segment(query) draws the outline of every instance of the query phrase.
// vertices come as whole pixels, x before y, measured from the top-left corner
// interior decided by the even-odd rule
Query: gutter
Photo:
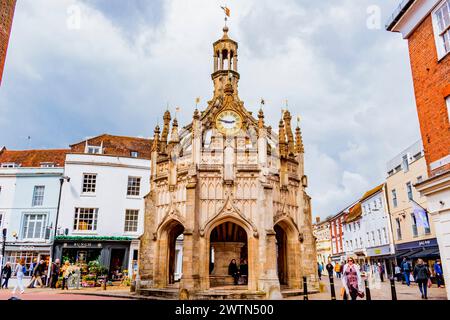
[[[389,31],[394,32],[393,29],[401,19],[404,15],[414,3],[417,0],[403,0],[399,5],[390,18],[385,26],[386,30]]]

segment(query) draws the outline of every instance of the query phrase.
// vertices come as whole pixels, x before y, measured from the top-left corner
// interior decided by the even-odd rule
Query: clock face
[[[236,112],[229,110],[221,112],[217,117],[216,120],[216,126],[217,128],[222,134],[227,135],[233,135],[237,133],[241,128],[242,124],[242,120],[240,116]]]

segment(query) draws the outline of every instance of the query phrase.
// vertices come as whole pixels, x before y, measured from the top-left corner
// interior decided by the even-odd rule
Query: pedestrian
[[[381,282],[384,282],[384,267],[379,261],[377,264],[377,271],[379,274]]]
[[[35,283],[33,284],[39,283],[41,288],[44,286],[42,281],[42,277],[45,272],[45,267],[44,260],[40,260],[38,265],[34,267],[33,276],[35,280]],[[34,285],[33,287],[35,287]]]
[[[232,276],[234,280],[234,285],[236,285],[238,284],[239,274],[239,270],[235,259],[232,259],[228,267],[228,274]]]
[[[330,260],[326,266],[326,269],[328,272],[329,277],[333,277],[333,274],[334,268],[331,262]]]
[[[344,265],[342,275],[342,283],[345,290],[345,294],[344,299],[349,296],[351,297],[351,300],[356,300],[359,295],[360,298],[364,297],[363,289],[362,280],[360,272],[360,268],[356,265],[353,258],[349,257],[346,264]]]
[[[51,288],[56,289],[56,285],[58,280],[61,268],[60,263],[60,259],[56,259],[52,264],[51,271],[51,281],[50,286]]]
[[[415,282],[418,283],[420,292],[421,292],[422,298],[423,299],[428,299],[427,294],[427,288],[430,277],[430,272],[427,265],[422,259],[418,259],[413,272]]]
[[[28,275],[31,276],[30,282],[29,283],[27,287],[28,288],[34,288],[34,284],[36,279],[36,277],[34,273],[35,269],[37,266],[37,260],[36,257],[30,265],[30,268],[28,270]]]
[[[322,270],[322,265],[318,262],[317,261],[318,274],[319,280],[321,280]]]
[[[6,264],[3,268],[3,271],[4,281],[1,286],[2,290],[5,286],[6,289],[8,289],[8,285],[9,279],[10,279],[12,274],[12,270],[10,262],[6,262]]]
[[[66,260],[64,265],[61,269],[62,275],[63,276],[62,283],[62,290],[67,289],[68,291],[68,279],[70,275],[70,262],[67,260]]]
[[[243,259],[243,260],[240,266],[240,274],[242,275],[244,282],[244,284],[247,284],[248,282],[248,264],[246,259]]]
[[[25,259],[21,258],[23,259],[18,259],[16,265],[15,270],[16,280],[16,284],[12,292],[12,293],[14,296],[18,287],[20,290],[20,294],[23,294],[24,292],[23,278],[25,273],[26,273]]]
[[[341,278],[341,264],[340,266],[339,262],[336,262],[334,269],[336,273],[336,277],[339,278]]]
[[[437,283],[438,288],[444,288],[443,275],[442,267],[440,259],[437,259],[434,265],[434,272],[436,277]]]
[[[402,277],[401,270],[401,268],[397,265],[395,265],[394,271],[396,279],[397,279],[397,282],[400,282]]]
[[[402,262],[401,267],[403,271],[404,278],[407,285],[408,286],[410,286],[410,276],[412,269],[411,265],[406,259],[406,257],[404,257]]]

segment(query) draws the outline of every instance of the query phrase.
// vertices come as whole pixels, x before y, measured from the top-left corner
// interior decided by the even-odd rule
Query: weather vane
[[[230,9],[225,5],[223,6],[221,6],[221,7],[225,14],[225,27],[226,25],[228,16],[229,18],[230,16]]]

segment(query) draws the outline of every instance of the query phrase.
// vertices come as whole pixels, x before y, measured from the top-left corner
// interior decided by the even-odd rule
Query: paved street
[[[409,287],[398,282],[395,282],[396,286],[397,300],[422,300],[420,294],[418,286],[414,283]],[[391,289],[389,280],[386,280],[370,289],[372,300],[391,300]],[[329,280],[328,276],[322,276],[322,283],[324,291],[320,293],[308,296],[310,300],[330,300],[331,298]],[[432,288],[428,288],[428,300],[447,300],[445,288],[438,288],[434,284]],[[341,279],[335,279],[335,289],[337,300],[342,300],[340,293],[342,286]],[[303,299],[303,297],[292,297],[288,299]]]

